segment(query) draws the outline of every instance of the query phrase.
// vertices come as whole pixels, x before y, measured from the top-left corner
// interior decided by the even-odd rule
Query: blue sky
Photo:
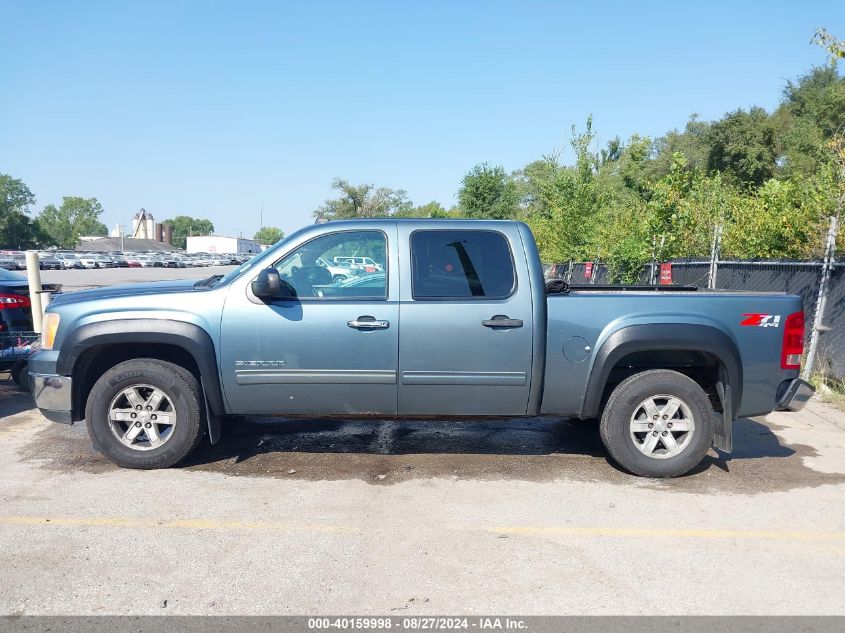
[[[824,53],[808,41],[819,25],[845,39],[845,5],[841,2],[452,2],[51,2],[0,0],[0,172],[24,179],[38,198],[35,212],[66,195],[96,196],[106,209],[103,219],[110,227],[144,207],[159,219],[185,214],[212,218],[218,233],[253,235],[263,203],[265,223],[289,232],[311,221],[311,211],[330,195],[333,176],[406,190],[417,205],[433,200],[452,206],[462,175],[479,161],[498,163],[511,170],[566,145],[570,127],[592,114],[600,142],[636,132],[653,136],[683,125],[693,111],[709,120],[737,107],[776,106],[785,81],[824,61]]]

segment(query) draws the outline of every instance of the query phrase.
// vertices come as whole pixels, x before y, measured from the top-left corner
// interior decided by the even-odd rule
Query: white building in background
[[[155,221],[153,215],[142,208],[133,216],[133,228],[131,237],[138,239],[155,239]]]
[[[186,253],[218,253],[225,254],[258,253],[262,250],[260,244],[256,240],[243,238],[211,235],[209,236],[188,236],[186,239]]]

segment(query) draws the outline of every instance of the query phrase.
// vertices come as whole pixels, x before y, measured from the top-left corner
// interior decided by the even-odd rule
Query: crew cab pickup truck
[[[508,418],[545,415],[595,420],[610,456],[630,473],[656,477],[678,476],[697,466],[711,446],[730,452],[732,420],[780,409],[799,410],[814,391],[799,377],[804,335],[802,304],[798,296],[756,293],[635,290],[546,288],[535,242],[527,225],[511,221],[383,220],[334,221],[304,228],[231,273],[198,281],[168,281],[71,292],[56,297],[46,312],[42,348],[29,362],[30,381],[37,405],[50,420],[70,424],[84,419],[94,446],[119,466],[146,469],[172,466],[187,456],[205,436],[217,443],[225,415],[430,417],[463,419],[473,416]],[[318,262],[346,256],[372,257],[384,270],[339,282]]]

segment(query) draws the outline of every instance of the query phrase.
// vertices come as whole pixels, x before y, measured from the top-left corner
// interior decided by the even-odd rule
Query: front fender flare
[[[147,319],[119,319],[86,324],[72,330],[61,343],[56,363],[56,372],[61,375],[72,375],[74,368],[82,355],[92,348],[114,344],[166,344],[181,348],[193,358],[199,369],[208,422],[210,439],[213,444],[219,439],[221,428],[221,418],[225,411],[214,345],[210,335],[198,325],[181,321],[151,318]],[[143,348],[139,347],[138,357],[143,357]]]

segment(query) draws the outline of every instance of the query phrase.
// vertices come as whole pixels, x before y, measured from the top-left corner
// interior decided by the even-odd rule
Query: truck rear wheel
[[[96,449],[121,467],[143,469],[165,468],[176,464],[193,451],[203,437],[203,428],[200,404],[200,388],[196,377],[182,367],[156,359],[135,359],[120,363],[104,373],[93,386],[86,404],[86,422],[89,435]]]
[[[631,376],[620,383],[611,394],[601,417],[600,431],[603,442],[614,461],[634,474],[649,477],[675,477],[687,473],[701,462],[712,443],[715,429],[714,411],[706,392],[693,380],[679,372],[668,370],[649,370]]]

